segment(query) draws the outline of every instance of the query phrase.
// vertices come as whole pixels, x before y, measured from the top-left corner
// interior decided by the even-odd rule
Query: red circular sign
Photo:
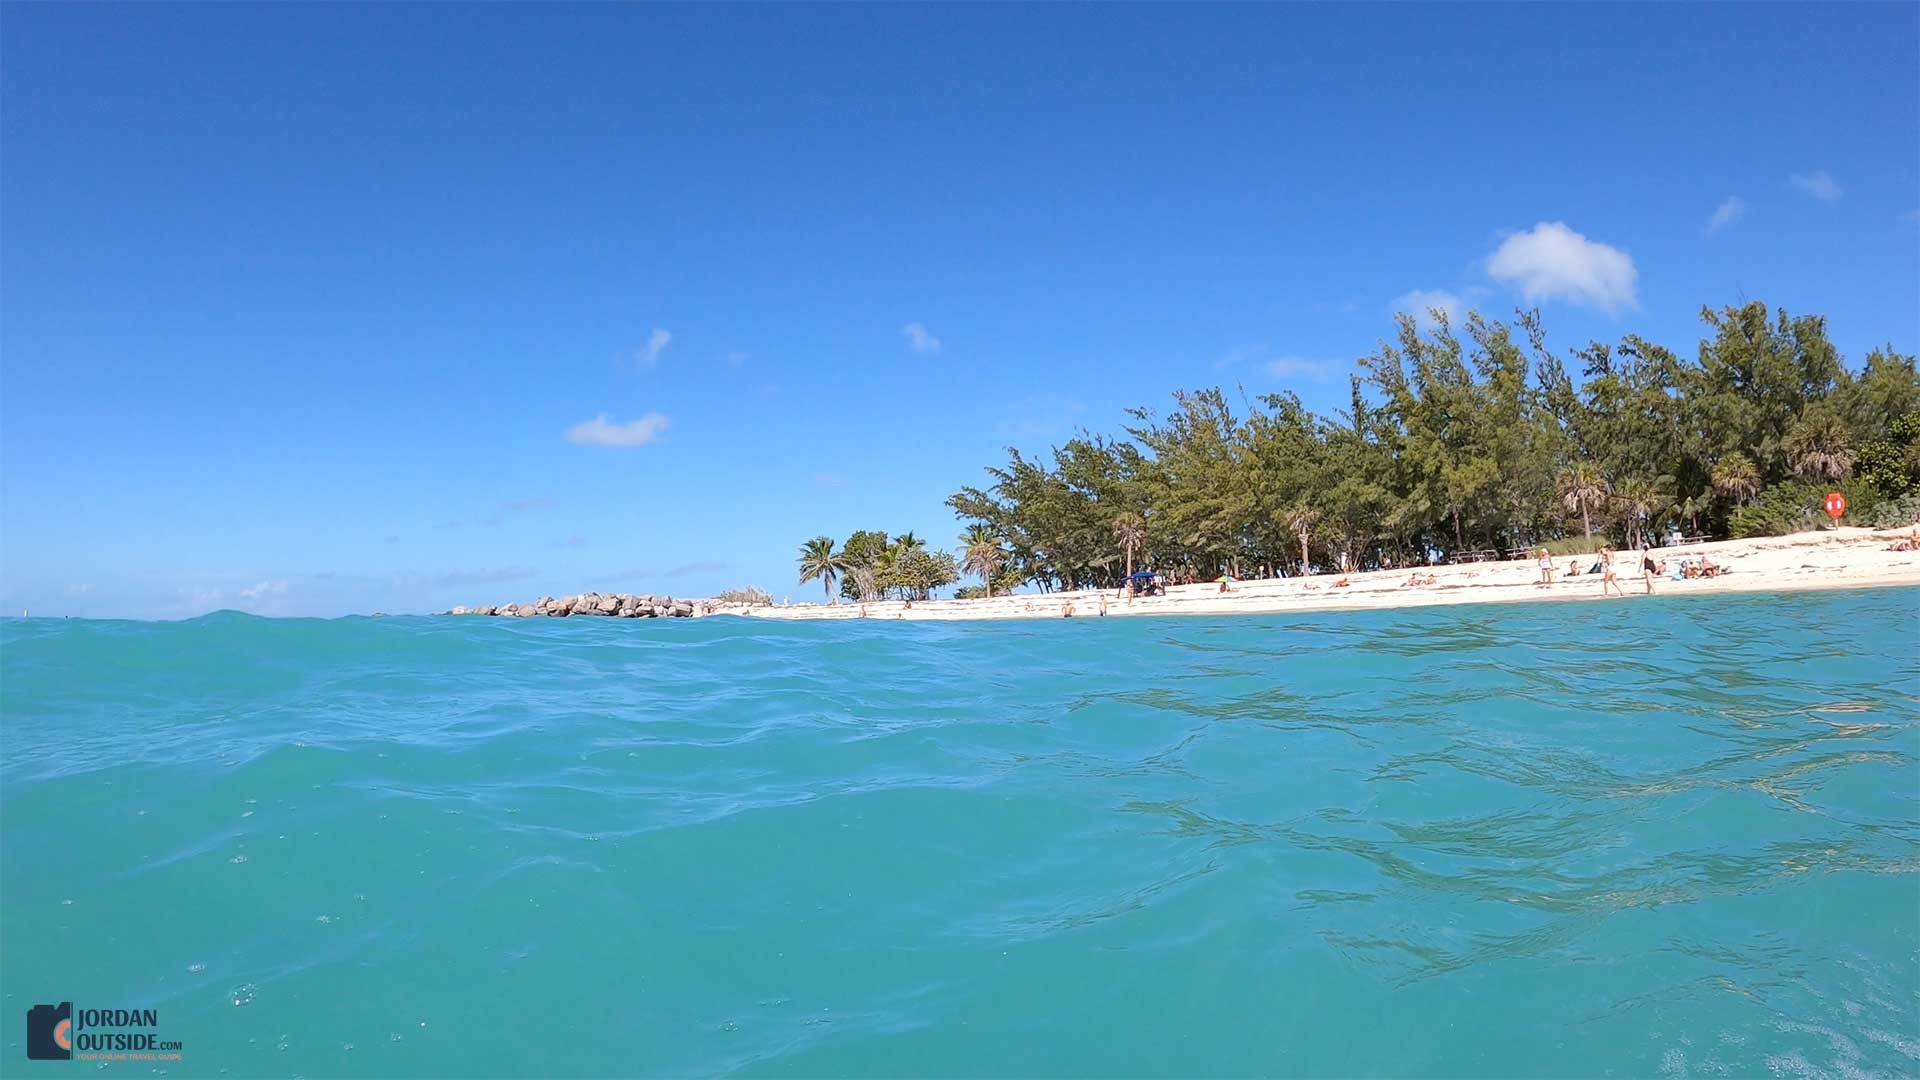
[[[1829,493],[1826,497],[1825,504],[1826,512],[1836,521],[1845,513],[1847,504],[1844,495],[1837,491]]]

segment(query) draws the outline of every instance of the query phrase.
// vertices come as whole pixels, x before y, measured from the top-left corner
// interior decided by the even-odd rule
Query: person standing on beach
[[[1603,545],[1600,551],[1600,564],[1603,577],[1602,594],[1606,596],[1610,585],[1619,595],[1624,596],[1624,590],[1617,581],[1613,552],[1610,546]]]
[[[1653,581],[1658,573],[1658,568],[1650,552],[1649,546],[1643,542],[1641,553],[1642,570],[1647,594],[1654,594]]]
[[[1553,565],[1551,557],[1546,549],[1543,547],[1538,550],[1538,564],[1541,574],[1541,578],[1538,584],[1544,586],[1550,586],[1552,583]]]

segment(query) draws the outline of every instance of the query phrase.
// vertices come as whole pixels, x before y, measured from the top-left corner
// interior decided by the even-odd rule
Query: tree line
[[[1832,486],[1848,494],[1850,520],[1912,521],[1920,507],[1920,383],[1913,358],[1886,347],[1870,352],[1857,374],[1845,365],[1820,316],[1793,316],[1758,302],[1700,313],[1707,333],[1691,358],[1632,333],[1615,343],[1592,342],[1562,357],[1549,348],[1538,312],[1520,312],[1512,325],[1469,314],[1457,331],[1444,312],[1398,317],[1394,338],[1359,360],[1347,407],[1327,416],[1310,411],[1291,393],[1231,397],[1219,388],[1177,392],[1166,416],[1138,407],[1118,434],[1081,433],[1040,458],[1010,448],[1008,462],[946,500],[967,529],[940,571],[965,569],[983,583],[962,593],[993,594],[1027,583],[1045,588],[1115,587],[1138,565],[1200,573],[1298,573],[1425,564],[1471,550],[1588,549],[1604,540],[1634,546],[1667,530],[1716,537],[1777,533],[1807,526]],[[878,534],[859,533],[836,554],[823,536],[802,550],[802,581],[842,577],[843,595],[928,594],[923,585]]]
[[[822,534],[802,544],[799,557],[800,584],[820,581],[827,602],[834,601],[834,587],[837,581],[841,598],[869,602],[889,597],[905,600],[928,599],[934,590],[959,581],[960,568],[953,554],[927,548],[925,541],[910,532],[891,538],[884,531],[857,531],[837,547],[833,538]]]

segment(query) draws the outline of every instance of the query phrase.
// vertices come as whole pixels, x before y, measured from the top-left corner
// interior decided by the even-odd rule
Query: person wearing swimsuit
[[[1643,543],[1641,550],[1642,562],[1642,570],[1647,594],[1651,595],[1654,591],[1652,583],[1658,572],[1657,566],[1651,555],[1649,547]]]
[[[1602,589],[1603,597],[1608,595],[1607,589],[1610,585],[1617,594],[1624,596],[1624,590],[1617,581],[1613,552],[1610,546],[1603,546],[1600,551],[1600,564],[1603,577]]]

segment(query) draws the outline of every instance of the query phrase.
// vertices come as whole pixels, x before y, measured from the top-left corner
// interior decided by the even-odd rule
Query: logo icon
[[[57,1006],[36,1003],[27,1013],[27,1058],[31,1060],[70,1060],[72,1056],[72,1002],[62,1002]]]

